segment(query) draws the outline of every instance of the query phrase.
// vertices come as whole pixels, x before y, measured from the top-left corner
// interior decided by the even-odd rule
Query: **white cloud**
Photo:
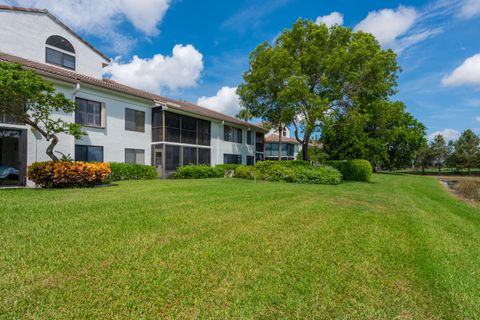
[[[372,33],[382,45],[392,45],[396,41],[398,37],[404,35],[414,24],[418,16],[418,15],[415,9],[411,7],[399,6],[397,10],[387,9],[369,12],[368,16],[357,25],[355,26],[355,30],[361,30],[365,32]]]
[[[450,74],[446,76],[442,79],[442,83],[446,86],[471,85],[480,85],[480,53],[466,59],[463,64],[458,67]]]
[[[461,18],[468,19],[472,18],[478,15],[480,15],[480,0],[465,0],[460,9],[459,15]]]
[[[320,24],[323,23],[327,25],[329,27],[335,25],[343,25],[344,19],[344,15],[338,12],[332,12],[332,13],[328,15],[322,16],[317,17],[316,22],[316,24]]]
[[[397,9],[386,9],[369,12],[366,18],[354,27],[355,31],[362,31],[370,33],[374,35],[382,46],[390,48],[399,53],[405,49],[419,42],[423,41],[429,37],[442,31],[440,28],[429,30],[414,30],[415,25],[419,22],[421,15],[415,8],[400,5]]]
[[[135,41],[119,33],[116,29],[120,24],[126,21],[130,23],[139,31],[148,36],[153,36],[159,33],[158,26],[170,5],[171,0],[61,0],[0,0],[1,3],[26,7],[32,7],[46,9],[59,18],[66,24],[77,31],[94,35],[106,40],[113,45],[113,49],[118,52],[128,49]]]
[[[455,140],[456,140],[460,137],[461,133],[458,131],[454,129],[451,129],[447,128],[440,131],[437,131],[429,135],[428,137],[431,141],[436,135],[440,134],[444,137],[446,141]]]
[[[203,55],[191,45],[177,45],[173,48],[171,56],[164,56],[160,54],[156,54],[151,58],[142,59],[135,55],[131,61],[127,63],[122,63],[117,59],[104,69],[107,74],[110,75],[112,80],[138,88],[153,92],[159,93],[166,87],[171,90],[175,90],[181,88],[191,87],[196,86],[204,66],[203,61]]]
[[[197,101],[198,106],[199,105],[231,116],[235,116],[241,109],[240,105],[240,101],[239,97],[236,92],[237,87],[232,87],[224,86],[217,92],[215,96],[208,97],[204,96],[200,97]]]
[[[475,117],[475,121],[476,123],[480,123],[480,116],[476,116],[478,117]]]

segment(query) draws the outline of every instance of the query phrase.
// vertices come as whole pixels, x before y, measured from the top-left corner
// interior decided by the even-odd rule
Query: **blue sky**
[[[261,42],[273,40],[284,28],[288,28],[300,17],[307,19],[336,23],[374,33],[385,48],[392,48],[399,54],[398,61],[403,69],[399,81],[399,93],[395,98],[405,102],[409,110],[428,127],[428,134],[442,130],[448,138],[455,138],[460,131],[471,128],[480,133],[480,0],[387,1],[295,0],[266,0],[262,1],[244,0],[211,1],[185,0],[113,0],[109,1],[87,0],[76,1],[33,0],[1,1],[0,2],[26,6],[45,7],[75,29],[94,45],[116,60],[108,71],[115,80],[173,97],[199,103],[233,115],[239,107],[234,88],[242,81],[242,73],[247,69],[249,53]],[[85,12],[84,17],[78,17],[79,10]]]

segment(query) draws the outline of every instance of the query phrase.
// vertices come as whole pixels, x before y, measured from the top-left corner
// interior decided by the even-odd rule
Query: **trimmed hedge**
[[[276,162],[272,163],[260,163],[254,168],[257,172],[256,174],[250,173],[253,177],[268,181],[274,181],[307,184],[326,184],[335,185],[340,183],[342,179],[342,176],[340,172],[332,167],[328,166],[322,166],[314,167],[309,164],[301,163]]]
[[[108,163],[94,163],[58,161],[60,162],[47,161],[49,162],[38,162],[31,164],[28,168],[28,179],[32,181],[38,186],[45,188],[58,188],[81,187],[90,187],[101,184],[107,183],[111,172],[110,167]]]
[[[370,163],[366,160],[349,160],[345,161],[339,160],[335,160],[333,161],[327,161],[326,164],[331,166],[339,170],[342,174],[344,180],[352,181],[356,181],[369,182],[371,178],[373,169]]]
[[[272,166],[276,166],[280,165],[284,167],[310,167],[312,166],[309,161],[301,160],[293,160],[281,161],[268,160],[264,161],[258,161],[255,166],[261,170]]]
[[[196,179],[213,178],[217,178],[224,177],[225,173],[224,169],[217,167],[213,167],[206,165],[185,165],[187,166],[178,167],[176,171],[176,178],[181,179]]]
[[[111,174],[109,178],[110,181],[135,180],[144,180],[153,179],[159,177],[154,166],[143,165],[139,164],[129,164],[125,163],[111,162],[110,165],[111,170]]]
[[[254,179],[270,181],[286,182],[308,184],[329,184],[333,185],[341,183],[342,177],[341,172],[329,166],[323,166],[315,167],[311,165],[306,161],[260,161],[255,166],[235,165],[219,165],[212,167],[205,165],[189,165],[177,168],[176,177],[180,179],[197,179],[208,178],[231,177],[254,180]]]

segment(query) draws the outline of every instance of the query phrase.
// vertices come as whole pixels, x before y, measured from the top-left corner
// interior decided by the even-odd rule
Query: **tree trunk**
[[[302,142],[302,159],[306,161],[310,161],[308,153],[308,139],[307,142]]]
[[[46,153],[54,162],[58,162],[59,160],[54,154],[54,149],[58,142],[58,137],[57,139],[56,135],[51,135],[51,142],[49,146],[47,148]]]
[[[278,130],[279,133],[278,138],[279,136],[278,143],[278,161],[281,161],[282,159],[282,134],[283,132],[282,127],[283,126],[279,125]]]
[[[59,160],[54,154],[54,149],[58,142],[59,141],[56,135],[52,134],[49,134],[39,127],[37,123],[27,118],[28,119],[24,119],[24,122],[29,125],[33,128],[35,129],[48,141],[52,140],[46,151],[46,153],[54,162],[58,162]]]

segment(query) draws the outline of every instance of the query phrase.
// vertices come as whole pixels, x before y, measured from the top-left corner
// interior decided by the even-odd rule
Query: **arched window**
[[[72,53],[75,54],[75,51],[72,45],[69,41],[62,37],[60,36],[54,35],[52,36],[51,36],[47,39],[46,44]]]
[[[46,41],[46,62],[52,64],[70,69],[75,70],[75,51],[71,43],[66,39],[58,35],[54,35],[49,37]]]

